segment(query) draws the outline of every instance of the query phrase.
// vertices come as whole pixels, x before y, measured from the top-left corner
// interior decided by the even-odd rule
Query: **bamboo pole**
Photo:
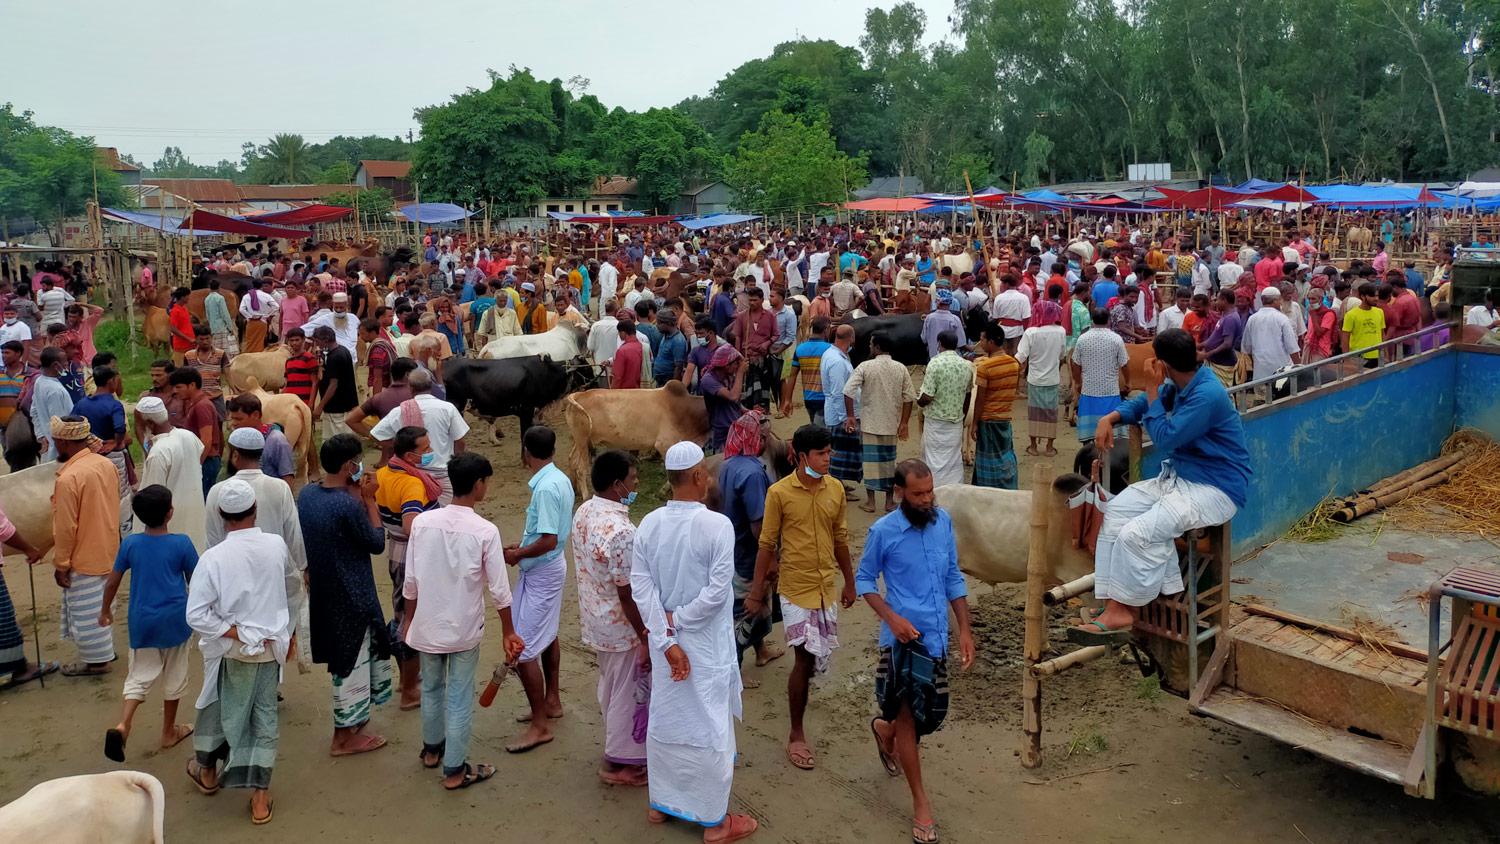
[[[1375,496],[1362,497],[1351,506],[1346,506],[1330,515],[1333,520],[1342,523],[1349,523],[1376,510],[1385,508],[1400,502],[1413,495],[1451,480],[1455,476],[1451,468],[1401,487]]]
[[[1108,654],[1111,650],[1107,644],[1083,647],[1056,658],[1036,663],[1030,666],[1028,673],[1037,677],[1052,676],[1074,667],[1093,661]]]
[[[1058,604],[1084,593],[1093,591],[1095,583],[1095,576],[1091,573],[1073,581],[1055,586],[1045,592],[1043,598],[1044,603],[1049,606]]]
[[[1415,481],[1421,480],[1437,472],[1453,466],[1468,455],[1467,450],[1460,450],[1450,454],[1425,462],[1377,482],[1367,489],[1359,491],[1342,499],[1343,503],[1348,504],[1365,497],[1377,496],[1403,487]]]
[[[1043,601],[1045,581],[1048,571],[1046,552],[1047,526],[1047,506],[1050,499],[1050,480],[1047,467],[1039,463],[1035,466],[1031,485],[1030,540],[1027,563],[1026,596],[1024,610],[1025,625],[1023,658],[1027,669],[1022,675],[1023,727],[1025,738],[1021,751],[1021,765],[1031,770],[1042,764],[1041,736],[1042,691],[1039,676],[1032,671],[1047,649],[1048,634]]]

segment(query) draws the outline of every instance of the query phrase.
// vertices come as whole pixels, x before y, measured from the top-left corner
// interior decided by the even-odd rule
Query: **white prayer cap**
[[[255,451],[264,449],[265,443],[265,437],[260,431],[252,427],[244,427],[233,430],[228,439],[229,445],[241,450],[248,450]]]
[[[1280,299],[1282,294],[1278,288],[1274,286],[1269,286],[1261,291],[1261,299],[1264,301],[1270,301]]]
[[[535,292],[536,288],[534,284],[530,282],[523,282],[520,287],[523,291],[530,292]]]
[[[347,292],[335,292],[332,297],[332,302],[337,303],[347,303],[349,299]]]
[[[143,398],[137,403],[136,408],[143,418],[159,423],[167,420],[169,415],[166,407],[162,399],[155,396],[148,396]]]
[[[218,505],[221,512],[231,514],[242,514],[252,509],[256,503],[254,490],[247,482],[232,477],[220,484]]]
[[[692,468],[704,460],[704,453],[701,447],[690,441],[683,441],[677,443],[669,448],[665,457],[665,468],[670,471],[678,471]]]

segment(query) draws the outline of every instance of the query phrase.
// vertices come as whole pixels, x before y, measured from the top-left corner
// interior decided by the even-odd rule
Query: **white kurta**
[[[647,739],[649,792],[652,808],[703,825],[718,825],[726,815],[736,747],[733,719],[741,717],[741,684],[733,624],[733,528],[728,518],[697,503],[671,501],[646,516],[636,534],[632,552],[631,590],[649,632],[652,651],[652,684]],[[686,680],[674,681],[664,652],[667,648],[665,612],[672,611],[677,643],[689,657],[691,668]]]
[[[140,479],[140,488],[156,484],[164,485],[171,492],[174,514],[168,526],[171,531],[189,536],[200,555],[206,548],[205,515],[200,456],[204,447],[198,437],[186,429],[175,428],[170,431],[149,437],[150,447],[143,466]],[[133,532],[142,532],[145,526],[137,519]]]
[[[304,645],[310,642],[306,622],[301,620],[306,603],[303,576],[307,566],[306,553],[295,502],[288,485],[280,479],[267,476],[260,469],[238,471],[232,478],[248,483],[255,492],[257,513],[255,526],[266,533],[278,536],[286,543],[288,551],[287,564],[283,574],[289,611]],[[205,503],[206,543],[211,548],[223,542],[227,534],[218,503],[223,485],[222,481],[210,489]],[[299,656],[310,654],[308,648],[299,649]]]
[[[218,700],[218,678],[221,661],[238,646],[245,656],[254,657],[265,653],[268,646],[277,663],[285,663],[293,626],[284,590],[263,588],[265,584],[282,575],[287,565],[288,550],[281,538],[254,527],[230,532],[224,541],[202,553],[190,582],[186,618],[190,627],[200,635],[199,648],[204,660],[204,687],[195,705],[200,710]],[[235,640],[222,635],[232,626],[238,628]]]

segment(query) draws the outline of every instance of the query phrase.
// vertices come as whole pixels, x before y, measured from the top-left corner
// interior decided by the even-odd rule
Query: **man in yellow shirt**
[[[1379,288],[1372,282],[1364,282],[1358,289],[1360,306],[1345,312],[1342,327],[1343,349],[1350,351],[1375,346],[1381,342],[1386,327],[1384,310],[1376,306]],[[1363,354],[1365,369],[1376,368],[1379,362],[1379,352],[1375,348]]]
[[[111,626],[98,624],[104,592],[120,543],[118,474],[112,462],[92,449],[100,441],[92,435],[88,421],[81,416],[51,417],[50,432],[61,462],[53,496],[53,516],[55,581],[63,589],[62,616],[64,637],[74,640],[80,659],[60,669],[67,676],[105,674],[116,657]]]
[[[796,659],[787,683],[791,725],[786,755],[796,768],[810,770],[816,765],[803,726],[811,677],[826,671],[833,651],[838,647],[837,624],[838,607],[849,608],[856,598],[850,554],[843,484],[828,474],[832,451],[831,432],[824,426],[806,425],[795,431],[791,446],[797,470],[771,486],[766,498],[754,577],[744,603],[746,617],[758,616],[766,600],[768,579],[779,579],[780,602],[788,647],[793,647]],[[843,587],[835,605],[834,566],[842,573]],[[778,542],[781,548],[779,567],[776,560]]]

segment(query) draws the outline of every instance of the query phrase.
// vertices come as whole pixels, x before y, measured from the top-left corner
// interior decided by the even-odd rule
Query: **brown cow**
[[[1161,381],[1151,373],[1150,362],[1156,359],[1152,343],[1126,343],[1129,360],[1125,369],[1126,389],[1131,392],[1139,390],[1146,393],[1148,400],[1155,401]]]
[[[244,353],[234,356],[224,371],[224,379],[230,396],[251,389],[250,384],[255,383],[264,390],[278,391],[285,386],[285,366],[290,354],[286,346],[277,344],[262,352]]]
[[[690,440],[700,444],[707,441],[710,428],[703,397],[690,395],[683,383],[674,380],[657,389],[596,389],[570,394],[563,399],[563,414],[572,439],[572,449],[569,468],[579,495],[587,495],[592,453],[594,446],[605,446],[636,451],[653,451],[660,455],[678,441]]]
[[[262,419],[265,424],[278,424],[293,447],[295,472],[293,488],[298,489],[305,483],[316,460],[316,455],[312,447],[313,428],[310,408],[298,397],[288,394],[274,394],[266,392],[252,375],[246,379],[246,392],[253,394],[262,402]]]
[[[220,278],[222,287],[219,291],[224,298],[232,319],[237,317],[239,301],[237,296],[231,288],[240,280],[248,280],[248,277],[235,274],[222,274]],[[198,322],[207,324],[204,301],[211,291],[206,288],[191,291],[185,303],[190,313]]]

